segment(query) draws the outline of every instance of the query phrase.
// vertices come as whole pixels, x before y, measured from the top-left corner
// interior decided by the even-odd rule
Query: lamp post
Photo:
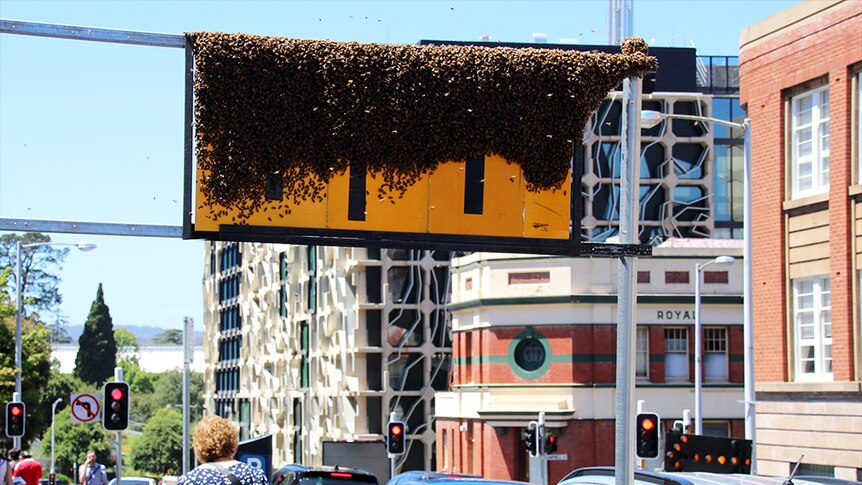
[[[23,400],[21,385],[22,369],[22,325],[23,307],[21,257],[22,250],[42,246],[74,246],[83,251],[89,251],[96,248],[95,244],[85,242],[73,243],[43,242],[39,243],[23,244],[18,240],[16,243],[16,297],[17,301],[16,314],[16,336],[15,359],[16,373],[15,390]],[[13,442],[14,446],[20,448],[21,442],[21,437],[14,437]]]
[[[55,430],[54,421],[55,423],[56,406],[64,399],[60,398],[57,398],[52,405],[52,416],[51,429],[52,433],[51,438],[51,458],[50,475],[53,476],[55,475]]]
[[[735,262],[735,258],[728,256],[720,256],[704,264],[696,263],[695,298],[695,325],[694,329],[695,335],[695,434],[702,435],[702,336],[701,313],[701,273],[707,267],[714,264],[727,264]]]
[[[743,173],[744,199],[743,237],[744,241],[743,291],[744,317],[743,327],[744,335],[744,398],[745,438],[752,441],[752,462],[751,470],[752,474],[756,474],[756,434],[755,413],[753,319],[752,255],[751,215],[751,165],[752,161],[751,148],[751,120],[747,117],[742,124],[716,118],[692,115],[662,113],[650,110],[644,110],[641,114],[641,128],[651,128],[668,118],[710,122],[742,130],[744,135]]]

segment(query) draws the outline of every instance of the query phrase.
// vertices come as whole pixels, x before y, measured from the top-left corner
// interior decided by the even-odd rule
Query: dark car
[[[281,467],[274,472],[271,481],[272,485],[378,485],[378,481],[374,474],[363,469],[325,466],[308,466],[296,464],[289,464]]]

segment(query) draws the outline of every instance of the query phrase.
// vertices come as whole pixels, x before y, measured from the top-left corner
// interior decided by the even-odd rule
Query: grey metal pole
[[[702,344],[701,339],[701,292],[700,287],[701,271],[705,265],[696,264],[695,281],[695,323],[694,327],[695,339],[694,349],[695,355],[694,369],[695,375],[695,435],[702,435],[702,353],[701,348]]]
[[[189,390],[190,384],[190,378],[189,369],[193,354],[194,337],[193,328],[193,321],[191,317],[184,317],[184,354],[183,377],[182,403],[183,407],[183,457],[182,464],[183,474],[189,473],[189,432],[190,402],[190,394]]]
[[[617,332],[615,452],[615,485],[628,485],[633,483],[635,458],[633,437],[635,432],[634,405],[635,362],[634,358],[635,348],[636,324],[633,320],[636,313],[636,257],[626,256],[620,258],[618,265]],[[621,151],[620,198],[620,221],[619,232],[621,244],[634,244],[638,239],[638,219],[640,148],[640,123],[642,78],[630,77],[623,81],[623,99]]]
[[[51,457],[50,474],[53,475],[55,474],[55,422],[56,406],[64,399],[60,398],[57,398],[52,405],[52,413],[51,430],[52,434],[51,439]]]
[[[116,485],[121,485],[122,473],[122,432],[118,430],[116,434],[117,440],[117,449],[116,472]],[[124,382],[123,375],[123,369],[120,367],[115,367],[114,374],[114,378],[115,382]]]
[[[22,287],[21,254],[22,246],[20,241],[16,241],[16,297],[17,301],[16,314],[16,335],[15,358],[15,391],[19,397],[22,395],[22,319],[23,308]],[[13,446],[20,449],[21,445],[21,437],[13,437]]]
[[[548,485],[548,481],[547,458],[544,450],[545,436],[545,412],[540,410],[538,417],[536,437],[539,461],[540,481],[541,485]]]
[[[752,214],[751,191],[752,187],[751,126],[751,120],[747,117],[744,121],[744,217],[744,349],[744,396],[745,438],[752,441],[751,474],[757,474],[756,459],[756,437],[755,404],[756,398],[754,386],[755,379],[754,370],[753,300],[752,265],[752,239],[751,228]]]

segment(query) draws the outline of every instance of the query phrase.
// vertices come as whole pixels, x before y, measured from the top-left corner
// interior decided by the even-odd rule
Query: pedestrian
[[[217,416],[209,416],[202,419],[196,427],[193,438],[193,447],[196,455],[201,464],[178,479],[177,485],[269,485],[268,479],[260,469],[253,468],[234,459],[238,446],[238,429],[233,423]]]
[[[42,477],[43,471],[41,463],[33,459],[29,451],[22,451],[20,454],[21,459],[14,468],[13,473],[13,477],[21,477],[27,485],[40,485],[40,480]]]
[[[20,448],[14,447],[8,450],[7,457],[8,463],[11,470],[14,470],[15,467],[20,460]]]
[[[78,474],[79,483],[82,485],[107,485],[108,482],[106,469],[103,464],[99,464],[96,460],[96,454],[94,450],[87,450],[86,461],[79,467]]]
[[[0,485],[12,485],[12,468],[8,461],[0,455]]]

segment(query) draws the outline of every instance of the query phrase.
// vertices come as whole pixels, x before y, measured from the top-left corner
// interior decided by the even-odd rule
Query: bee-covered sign
[[[579,226],[574,225],[572,188],[580,185],[573,162],[586,121],[607,93],[624,79],[656,69],[656,60],[646,54],[646,44],[640,39],[628,39],[621,54],[506,47],[384,45],[302,40],[241,34],[187,33],[194,57],[194,104],[196,155],[193,219],[194,234],[213,239],[307,242],[319,240],[326,244],[443,247],[455,250],[491,250],[575,254]]]

